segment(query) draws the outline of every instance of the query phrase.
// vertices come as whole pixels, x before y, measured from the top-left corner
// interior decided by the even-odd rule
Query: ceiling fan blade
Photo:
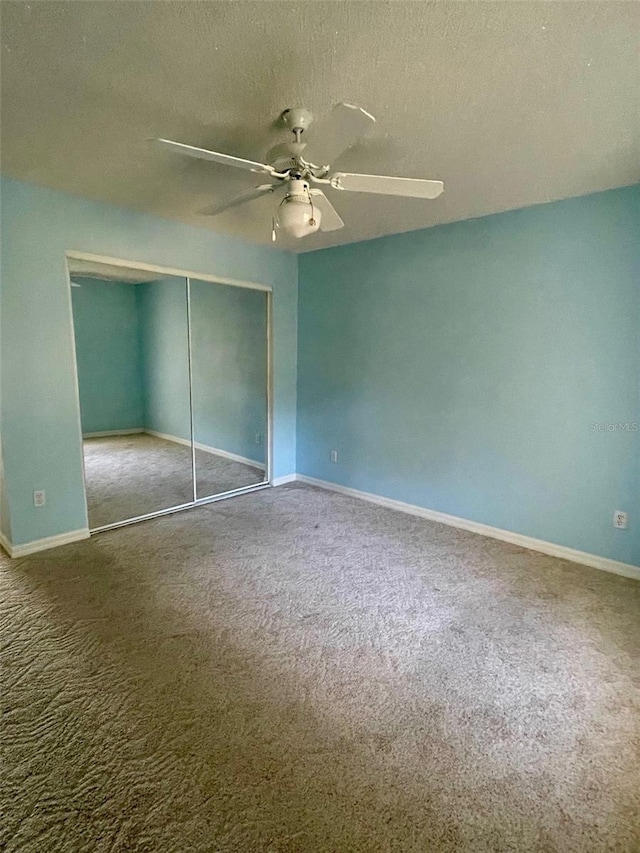
[[[215,216],[227,210],[273,192],[282,185],[277,184],[268,184],[255,187],[248,190],[229,200],[224,201],[205,207],[198,211],[202,215]]]
[[[327,166],[346,150],[358,139],[366,135],[373,127],[375,123],[375,118],[361,108],[350,104],[340,103],[335,106],[324,121],[319,122],[317,132],[314,126],[309,132],[309,139],[306,138],[307,131],[304,135],[304,141],[308,143],[303,154],[305,161],[319,167]]]
[[[218,152],[208,150],[165,139],[154,139],[155,142],[174,152],[198,159],[213,161],[225,165],[232,166],[254,172],[263,172],[269,174],[275,173],[271,166],[254,161],[244,159]]]
[[[444,191],[444,185],[442,181],[373,175],[342,173],[337,173],[330,177],[330,185],[336,189],[358,192],[430,199],[435,199]]]
[[[321,213],[320,226],[320,231],[330,231],[337,230],[345,226],[343,221],[325,194],[319,189],[309,189],[309,193],[312,198],[314,206],[316,206]]]

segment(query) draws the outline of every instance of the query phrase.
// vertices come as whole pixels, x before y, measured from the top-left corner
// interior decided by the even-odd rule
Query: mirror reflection
[[[108,266],[84,269],[81,262],[70,262],[72,304],[82,429],[89,526],[94,529],[189,502],[193,499],[186,280]]]
[[[190,307],[193,425],[195,452],[196,494],[199,499],[266,481],[267,405],[267,297],[266,292],[190,279]]]
[[[195,504],[195,502],[268,482],[268,293],[260,290],[150,272],[106,262],[68,258],[69,267],[89,524],[92,531]]]

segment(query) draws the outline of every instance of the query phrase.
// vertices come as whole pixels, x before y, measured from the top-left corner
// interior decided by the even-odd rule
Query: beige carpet
[[[91,529],[193,501],[191,448],[183,445],[147,434],[85,438],[83,442],[89,523]],[[200,450],[196,450],[196,467],[197,497],[202,498],[261,482],[266,478],[261,469]]]
[[[3,842],[10,853],[251,851],[346,853],[350,851],[537,851],[567,853],[640,851],[640,583],[578,566],[334,494],[292,484],[116,531],[5,565],[2,572],[3,692]]]

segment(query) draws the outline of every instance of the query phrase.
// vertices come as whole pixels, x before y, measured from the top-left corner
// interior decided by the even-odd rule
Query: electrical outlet
[[[41,507],[45,505],[46,501],[46,496],[45,491],[41,490],[37,490],[33,492],[33,501],[35,507]]]
[[[255,443],[257,444],[261,444],[262,440],[262,434],[259,432],[258,431],[255,435]]]
[[[626,512],[622,511],[615,511],[613,521],[614,527],[620,529],[627,529],[628,521],[628,517]]]
[[[337,463],[338,459],[338,454],[337,450],[332,450],[330,453],[330,461],[333,463]]]

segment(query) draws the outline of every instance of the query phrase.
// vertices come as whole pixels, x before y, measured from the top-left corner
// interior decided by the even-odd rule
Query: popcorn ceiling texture
[[[640,583],[296,483],[109,533],[21,560],[1,560],[0,626],[3,633],[3,819],[0,844],[9,853],[117,853],[123,851],[270,853],[490,853],[533,851],[540,853],[629,853],[640,849]]]
[[[261,182],[252,174],[155,150],[146,140],[160,136],[256,159],[287,133],[273,124],[283,109],[301,104],[321,116],[342,100],[362,105],[379,120],[374,135],[339,160],[341,170],[443,179],[446,193],[433,203],[328,191],[347,228],[280,246],[302,251],[498,212],[640,181],[640,64],[638,60],[639,2],[391,2],[39,2],[25,3],[2,2],[2,169],[14,177],[269,244],[273,199],[263,199],[211,220],[195,213],[201,206],[223,200]]]

